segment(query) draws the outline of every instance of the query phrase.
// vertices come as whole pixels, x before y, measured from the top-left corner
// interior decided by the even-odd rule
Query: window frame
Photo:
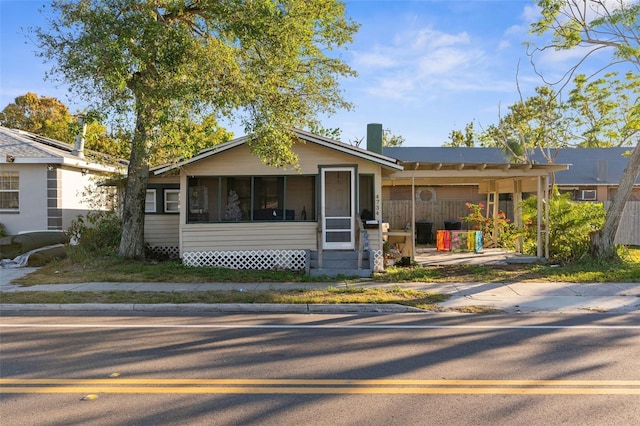
[[[165,188],[163,191],[163,213],[168,214],[180,214],[180,189],[171,189]],[[177,195],[177,200],[173,201],[174,200],[168,201],[168,194],[173,194]],[[169,209],[168,206],[170,204],[175,204],[176,206],[175,210]]]
[[[17,207],[8,207],[0,206],[0,211],[5,212],[19,212],[20,208],[20,171],[4,171],[0,173],[0,182],[3,182],[0,185],[0,194],[16,194],[17,203]],[[16,185],[16,189],[11,187],[14,181]],[[7,188],[4,188],[5,180],[6,179]]]
[[[155,188],[149,189],[149,187],[146,191],[145,206],[145,214],[152,213],[157,213],[157,191]],[[148,207],[150,201],[146,198],[150,195],[148,194],[153,194],[153,210],[149,209]]]

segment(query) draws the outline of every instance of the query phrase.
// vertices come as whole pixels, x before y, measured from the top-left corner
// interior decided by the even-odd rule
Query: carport
[[[514,205],[514,224],[518,227],[522,226],[522,213],[519,207],[524,193],[536,193],[538,202],[537,253],[538,259],[549,258],[549,235],[547,231],[549,219],[548,203],[549,199],[549,181],[551,173],[569,169],[569,164],[531,164],[480,162],[434,162],[404,161],[398,158],[405,170],[396,172],[383,179],[382,186],[411,186],[412,199],[411,224],[411,246],[412,260],[415,254],[416,219],[415,210],[415,202],[416,186],[449,185],[478,185],[480,194],[486,194],[486,207],[487,217],[497,218],[499,211],[498,206],[499,194],[507,193],[512,194]],[[403,148],[396,148],[391,152],[384,153],[397,158]],[[516,241],[516,250],[522,252],[522,241]],[[494,243],[497,238],[497,231],[493,233]]]

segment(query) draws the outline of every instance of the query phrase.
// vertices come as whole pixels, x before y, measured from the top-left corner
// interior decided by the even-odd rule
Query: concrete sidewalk
[[[451,295],[448,300],[439,304],[442,310],[459,310],[469,307],[491,308],[508,313],[555,312],[560,313],[596,312],[617,313],[640,312],[640,283],[560,283],[538,282],[514,283],[386,283],[364,282],[347,286],[412,289]],[[39,285],[28,287],[11,284],[12,280],[32,272],[35,268],[0,269],[0,291],[4,293],[40,291],[116,291],[120,290],[152,292],[186,292],[222,290],[253,291],[291,289],[323,289],[329,287],[346,287],[343,283],[127,283],[112,283],[102,282],[69,284]],[[112,310],[197,310],[235,312],[388,312],[421,312],[415,309],[397,305],[297,305],[237,304],[211,305],[200,304],[186,305],[108,305],[5,305],[0,305],[1,310],[51,309],[68,310],[107,309]]]

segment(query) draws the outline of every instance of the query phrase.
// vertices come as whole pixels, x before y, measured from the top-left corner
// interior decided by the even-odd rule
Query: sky
[[[367,123],[380,123],[393,134],[405,137],[404,146],[442,146],[452,130],[463,130],[466,124],[473,121],[477,131],[496,123],[500,114],[519,99],[518,87],[524,97],[532,95],[536,86],[544,85],[543,80],[535,73],[524,45],[525,41],[542,42],[528,33],[529,25],[540,15],[532,0],[346,0],[346,15],[361,26],[352,43],[338,55],[358,73],[357,77],[340,81],[343,97],[355,107],[321,119],[325,128],[340,128],[342,141],[354,143],[365,138]],[[39,10],[45,2],[34,0],[0,0],[0,110],[27,92],[60,99],[74,113],[84,108],[65,87],[54,81],[44,80],[49,66],[35,55],[36,46],[28,31],[29,27],[45,25],[46,21]],[[536,66],[549,81],[555,79],[575,63],[580,52],[546,53],[536,58]],[[231,126],[236,136],[242,136],[242,129]]]

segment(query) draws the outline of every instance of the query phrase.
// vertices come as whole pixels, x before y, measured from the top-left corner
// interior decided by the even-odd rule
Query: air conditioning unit
[[[581,200],[589,201],[593,201],[597,199],[597,191],[595,190],[582,190],[581,196]]]

